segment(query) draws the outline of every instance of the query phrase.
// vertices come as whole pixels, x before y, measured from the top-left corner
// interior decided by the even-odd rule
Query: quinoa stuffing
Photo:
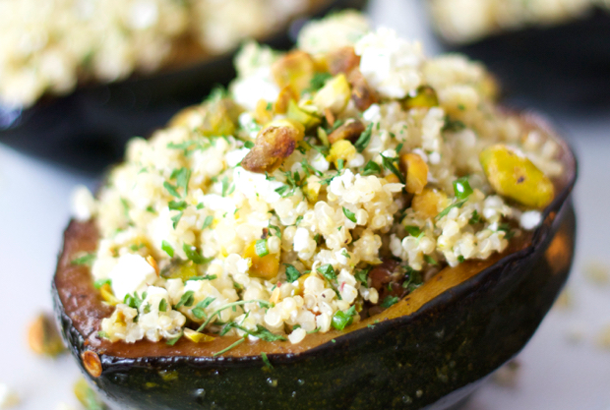
[[[108,82],[124,78],[135,72],[145,73],[184,59],[191,63],[194,57],[220,54],[235,47],[246,38],[266,36],[281,28],[289,19],[308,10],[320,1],[306,0],[50,0],[41,2],[37,0],[0,0],[0,25],[2,32],[0,39],[0,103],[9,106],[30,106],[45,93],[59,95],[70,92],[78,82],[93,80]]]
[[[217,90],[202,104],[179,113],[167,128],[157,131],[149,140],[134,138],[128,145],[125,162],[113,169],[96,199],[84,188],[74,192],[74,216],[80,221],[94,220],[101,235],[96,255],[82,255],[77,262],[91,264],[92,275],[106,303],[116,306],[113,314],[101,322],[100,338],[131,343],[144,339],[172,344],[182,337],[202,343],[222,335],[237,335],[256,340],[301,342],[308,333],[344,329],[395,304],[443,268],[504,251],[511,239],[540,225],[543,209],[555,196],[551,180],[564,172],[556,156],[560,149],[552,139],[496,106],[496,85],[482,66],[457,54],[426,58],[419,43],[407,41],[388,28],[370,29],[362,16],[344,12],[305,27],[298,42],[302,47],[284,54],[250,42],[235,59],[239,75],[227,91]]]
[[[507,31],[523,29],[525,27],[541,27],[554,26],[574,20],[583,19],[591,15],[597,8],[609,12],[610,5],[607,1],[591,0],[445,0],[430,0],[428,3],[435,27],[446,40],[455,43],[467,43],[476,41],[487,36]]]

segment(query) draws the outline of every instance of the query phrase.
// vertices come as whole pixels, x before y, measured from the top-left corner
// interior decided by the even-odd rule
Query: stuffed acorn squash
[[[239,75],[227,92],[219,90],[199,106],[186,109],[148,140],[136,138],[130,142],[124,163],[114,167],[95,199],[85,188],[74,193],[74,219],[68,227],[53,286],[57,313],[66,339],[75,357],[108,402],[122,409],[415,409],[434,404],[439,410],[459,402],[485,377],[517,353],[532,335],[567,278],[573,255],[575,223],[569,196],[575,180],[575,161],[568,147],[534,116],[506,111],[495,104],[496,86],[484,68],[459,56],[424,57],[419,45],[399,38],[389,29],[357,33],[340,15],[306,26],[299,39],[299,48],[284,54],[250,43],[236,59]]]

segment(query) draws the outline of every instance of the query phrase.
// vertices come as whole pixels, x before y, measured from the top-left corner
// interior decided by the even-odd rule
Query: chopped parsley
[[[356,218],[355,213],[351,211],[345,207],[342,207],[344,215],[346,216],[346,218],[355,223],[357,222]]]
[[[377,163],[372,160],[369,160],[365,166],[363,170],[363,175],[365,176],[382,173],[381,172],[381,168]]]
[[[270,224],[269,227],[269,229],[273,231],[273,235],[281,239],[282,237],[282,232],[280,228],[276,226]]]
[[[171,258],[173,258],[175,253],[174,249],[167,241],[163,240],[162,243],[162,247],[161,245],[162,250],[166,252],[170,257]]]
[[[298,280],[301,275],[301,274],[293,265],[289,264],[284,264],[286,267],[286,273],[287,281],[290,282],[294,282],[294,281]]]
[[[189,260],[196,264],[203,264],[208,262],[212,259],[205,258],[198,252],[196,247],[194,246],[189,245],[185,243],[184,245],[183,243],[183,250]]]
[[[468,181],[468,177],[466,176],[457,179],[453,183],[453,187],[455,195],[458,199],[465,199],[469,197],[473,192],[473,191]]]
[[[200,302],[192,309],[191,313],[196,317],[199,319],[203,319],[206,315],[204,309],[205,309],[210,306],[210,304],[216,299],[213,297],[207,296],[204,300]]]
[[[272,370],[273,368],[273,367],[268,358],[266,353],[265,352],[261,352],[261,356],[264,363],[267,369]]]
[[[191,281],[209,280],[213,280],[217,278],[217,275],[216,275],[212,274],[214,275],[195,276],[186,279],[186,282]]]
[[[261,239],[256,241],[255,246],[255,251],[257,255],[257,256],[262,257],[266,256],[270,253],[269,252],[266,239]]]
[[[173,185],[166,181],[164,181],[163,185],[165,188],[169,193],[171,195],[177,198],[181,198],[180,194],[177,191],[177,187]]]
[[[326,279],[330,281],[336,279],[337,277],[336,273],[332,265],[328,264],[326,264],[317,268],[317,271],[323,275]]]
[[[420,228],[416,226],[406,226],[405,229],[411,236],[418,237],[422,234],[422,232]]]
[[[179,335],[169,340],[165,343],[170,346],[174,346],[182,337],[183,336],[183,332],[182,331]]]
[[[250,141],[245,141],[244,143],[244,147],[248,149],[252,149],[254,146],[255,145],[254,142]]]
[[[371,139],[373,126],[373,123],[369,123],[367,127],[363,133],[362,133],[354,144],[354,146],[359,153],[361,153],[369,144]]]
[[[159,303],[158,310],[161,312],[166,312],[168,307],[168,304],[165,298],[163,298]]]
[[[429,255],[424,255],[424,260],[431,265],[432,265],[436,266],[439,265],[437,261]]]
[[[395,296],[393,296],[387,295],[381,304],[381,307],[385,308],[389,308],[391,306],[395,304],[399,301],[399,297]]]
[[[96,258],[96,257],[95,253],[87,253],[72,260],[71,263],[73,265],[86,266],[90,266],[92,265]]]
[[[94,282],[94,285],[95,289],[100,289],[105,285],[111,285],[112,282],[111,279],[99,279]]]
[[[382,159],[382,163],[384,167],[395,175],[396,175],[400,182],[404,184],[406,183],[404,175],[398,170],[394,164],[394,162],[398,160],[398,158],[393,158],[385,157],[384,155],[380,154],[380,155]]]
[[[212,223],[214,219],[214,217],[210,215],[207,215],[205,219],[201,229],[203,230],[211,226]]]
[[[363,286],[368,288],[368,275],[372,267],[368,267],[368,268],[360,270],[359,270],[355,273],[355,277]]]
[[[470,219],[469,220],[469,224],[472,225],[480,222],[481,218],[480,214],[476,211],[475,209]]]
[[[341,331],[346,327],[353,323],[353,317],[357,314],[355,306],[351,306],[348,310],[344,312],[342,311],[338,311],[333,315],[331,323],[334,328]]]
[[[314,74],[310,81],[309,88],[304,91],[310,92],[314,92],[322,88],[327,80],[333,77],[332,76],[331,74],[327,72],[319,72]]]
[[[180,300],[176,306],[174,307],[177,309],[184,306],[185,307],[190,307],[193,305],[194,301],[194,291],[186,291],[182,296]]]

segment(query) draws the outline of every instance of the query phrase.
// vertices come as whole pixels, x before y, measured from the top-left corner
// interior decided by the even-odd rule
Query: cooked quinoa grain
[[[77,217],[94,217],[101,236],[91,271],[105,301],[117,306],[112,316],[103,320],[100,335],[112,341],[165,340],[171,344],[184,333],[191,340],[234,334],[254,339],[302,341],[308,333],[341,329],[391,306],[443,268],[504,251],[512,237],[537,227],[548,198],[531,181],[552,190],[551,180],[564,171],[555,156],[559,149],[552,140],[496,106],[493,81],[482,66],[456,54],[427,59],[419,44],[404,40],[388,29],[354,31],[352,24],[340,24],[340,14],[325,23],[315,23],[303,30],[307,45],[320,34],[341,39],[318,51],[310,47],[281,54],[252,43],[237,57],[238,77],[227,92],[217,91],[200,106],[188,108],[148,140],[135,138],[129,143],[125,162],[113,169],[95,201],[81,189],[74,197]]]

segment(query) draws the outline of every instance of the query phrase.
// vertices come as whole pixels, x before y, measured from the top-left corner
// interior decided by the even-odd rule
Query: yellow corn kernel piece
[[[544,208],[554,199],[554,187],[549,178],[528,159],[502,144],[497,144],[484,149],[480,154],[479,159],[489,182],[493,189],[499,194],[512,199],[528,207]]]
[[[338,166],[339,160],[343,159],[345,164],[355,157],[357,153],[357,150],[349,140],[339,140],[332,144],[330,148],[329,155],[327,156],[327,160],[334,163],[336,168],[340,167]]]
[[[258,256],[255,249],[256,241],[253,241],[244,251],[243,258],[251,258],[251,265],[249,271],[249,276],[257,277],[269,280],[277,276],[278,272],[279,272],[280,262],[279,254],[272,254],[270,253],[264,256]]]
[[[415,194],[412,200],[411,206],[415,212],[420,214],[421,217],[426,218],[433,218],[441,212],[447,205],[447,195],[441,191],[434,189],[426,188],[419,194]]]
[[[311,79],[313,78],[315,69],[315,64],[311,56],[307,52],[297,50],[288,53],[272,64],[271,70],[274,81],[282,88],[289,86],[298,96],[303,91],[310,86]]]
[[[408,193],[419,194],[422,192],[427,183],[428,171],[428,166],[420,156],[414,153],[408,153],[400,156],[400,166],[403,172],[406,173],[406,190]]]
[[[100,289],[100,293],[102,297],[103,300],[108,304],[112,306],[115,306],[121,302],[114,294],[112,289],[110,285],[106,283]]]
[[[254,118],[258,124],[265,125],[273,119],[273,112],[268,108],[269,104],[264,99],[260,99],[257,103],[254,113]]]
[[[351,96],[351,89],[345,73],[341,73],[336,76],[326,82],[326,83],[316,94],[313,99],[313,103],[321,111],[328,109],[334,114],[337,114],[343,111],[347,105]]]
[[[311,128],[317,125],[321,122],[320,118],[304,109],[298,106],[294,100],[290,100],[288,103],[287,113],[286,114],[288,118],[297,122],[303,125],[306,129]]]
[[[273,106],[273,111],[277,114],[284,114],[287,112],[290,101],[298,101],[298,96],[294,92],[291,87],[287,86],[280,90],[280,92]]]
[[[188,328],[185,328],[183,332],[184,332],[184,336],[195,343],[208,342],[215,340],[215,337],[202,333],[196,331]]]
[[[405,109],[420,108],[429,108],[434,107],[439,105],[438,97],[436,91],[432,87],[423,85],[417,88],[417,89],[414,95],[410,95],[405,98],[403,102],[403,106]]]

